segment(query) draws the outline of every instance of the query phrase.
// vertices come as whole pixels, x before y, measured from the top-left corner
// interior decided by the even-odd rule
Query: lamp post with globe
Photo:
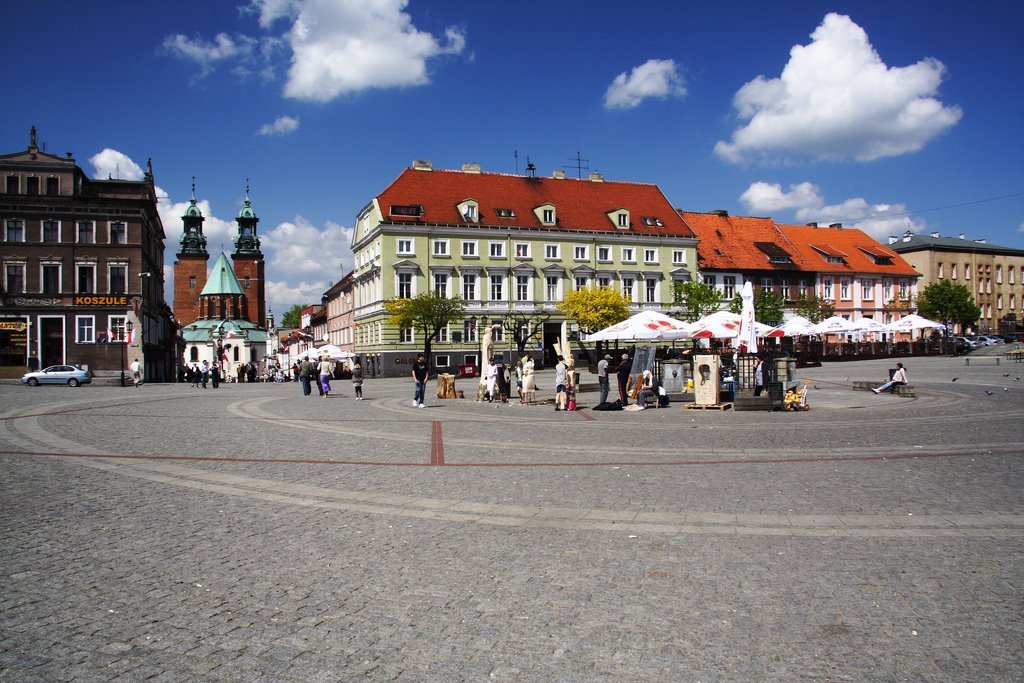
[[[125,371],[127,346],[131,337],[133,328],[133,324],[129,319],[125,324],[124,332],[122,336],[122,352],[120,378],[122,387],[125,386]]]

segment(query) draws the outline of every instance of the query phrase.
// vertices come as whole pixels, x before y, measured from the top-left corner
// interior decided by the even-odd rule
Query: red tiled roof
[[[861,230],[854,228],[832,228],[791,225],[778,225],[782,232],[800,250],[811,263],[810,270],[822,272],[879,274],[897,276],[920,276],[900,255],[885,247]],[[828,263],[819,250],[842,256],[844,263]],[[876,258],[891,258],[891,264],[876,263]]]
[[[446,170],[419,170],[408,168],[376,198],[385,221],[397,223],[508,226],[536,229],[552,228],[539,220],[533,209],[549,204],[554,205],[558,229],[685,237],[694,236],[659,188],[653,184],[534,177],[489,173],[474,173]],[[458,211],[457,205],[466,200],[475,200],[479,206],[479,221],[467,221]],[[631,226],[629,230],[617,228],[606,214],[620,209],[629,210]],[[422,206],[421,215],[395,215],[391,209],[396,206]],[[511,210],[512,215],[499,215],[498,209]]]
[[[702,270],[769,270],[790,271],[806,269],[808,259],[787,238],[771,218],[734,216],[711,213],[694,213],[679,210],[679,215],[699,239],[697,248],[699,265]],[[787,256],[791,263],[776,262]]]

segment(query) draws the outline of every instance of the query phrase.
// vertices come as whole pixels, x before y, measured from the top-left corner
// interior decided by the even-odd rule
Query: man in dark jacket
[[[630,375],[632,370],[632,362],[628,354],[624,353],[621,361],[617,369],[618,384],[620,400],[623,406],[628,405],[628,396]]]

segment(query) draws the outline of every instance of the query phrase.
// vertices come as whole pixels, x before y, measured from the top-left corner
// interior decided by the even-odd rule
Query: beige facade
[[[971,240],[962,235],[957,238],[943,237],[936,233],[921,235],[906,233],[901,237],[889,237],[889,247],[898,252],[922,275],[919,290],[935,282],[945,280],[966,286],[982,312],[976,329],[964,331],[995,335],[999,330],[999,321],[1013,314],[1020,321],[1024,315],[1024,250],[988,244],[985,240]]]

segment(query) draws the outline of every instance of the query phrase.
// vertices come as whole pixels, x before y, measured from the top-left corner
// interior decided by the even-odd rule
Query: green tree
[[[980,308],[974,301],[968,288],[963,285],[953,283],[947,280],[943,280],[930,284],[918,293],[917,302],[918,313],[923,317],[943,322],[947,327],[952,323],[965,327],[972,325],[977,321],[981,314]]]
[[[834,304],[829,300],[820,298],[814,295],[801,295],[795,301],[793,307],[796,314],[809,320],[814,323],[818,323],[834,315],[835,309]]]
[[[295,304],[285,312],[281,319],[280,326],[284,328],[298,328],[301,324],[301,312],[310,305],[307,304]]]
[[[383,305],[389,316],[388,322],[401,328],[412,328],[421,334],[424,341],[424,354],[430,362],[432,343],[437,337],[442,329],[451,323],[463,319],[465,311],[465,301],[460,297],[447,298],[431,291],[422,293],[413,298],[395,298],[385,301]]]
[[[764,324],[775,325],[781,324],[783,318],[785,299],[779,294],[770,289],[759,288],[754,291],[754,298],[755,320]],[[742,297],[738,293],[731,301],[728,308],[733,313],[738,314],[742,312]]]
[[[673,282],[673,301],[674,305],[681,307],[680,316],[684,321],[694,321],[706,315],[719,310],[724,298],[723,294],[713,287],[697,281]]]
[[[618,291],[609,287],[586,287],[570,292],[557,305],[558,310],[570,319],[576,320],[582,328],[593,332],[626,319],[630,316],[629,306],[630,301]]]

